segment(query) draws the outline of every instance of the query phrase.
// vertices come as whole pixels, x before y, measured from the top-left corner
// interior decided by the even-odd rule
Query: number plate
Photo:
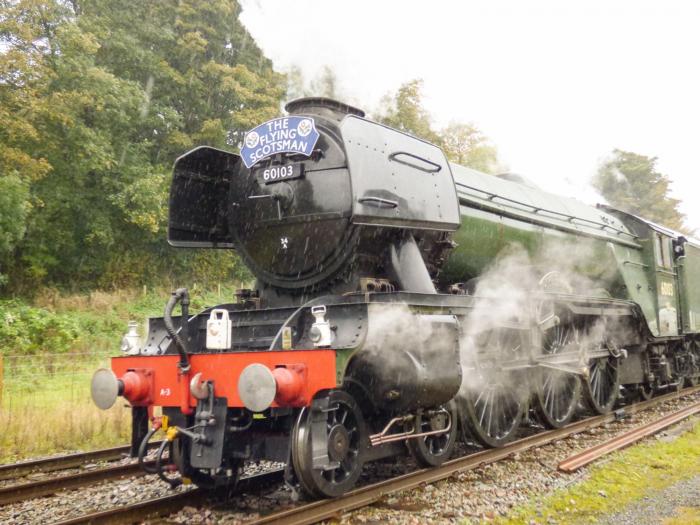
[[[262,183],[268,184],[299,178],[303,175],[303,164],[291,164],[289,165],[276,165],[256,170],[256,175]]]

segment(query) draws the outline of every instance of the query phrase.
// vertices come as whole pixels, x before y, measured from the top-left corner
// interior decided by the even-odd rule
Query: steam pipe
[[[181,475],[176,478],[168,478],[164,473],[164,469],[162,463],[162,458],[165,448],[172,443],[167,440],[163,440],[156,454],[156,463],[155,467],[157,475],[164,481],[170,484],[173,489],[182,484],[183,482]]]
[[[178,365],[182,373],[188,372],[190,368],[186,343],[180,336],[175,329],[172,318],[172,312],[177,304],[181,302],[181,310],[182,314],[181,329],[185,335],[187,333],[189,298],[188,290],[185,288],[179,288],[173,292],[165,307],[164,316],[164,324],[167,332],[173,342],[180,356],[180,360]]]
[[[403,238],[391,244],[390,247],[391,272],[403,291],[430,294],[435,294],[436,290],[427,269],[419,248],[413,236],[409,234]]]
[[[157,472],[157,470],[149,465],[145,464],[144,459],[149,441],[155,433],[160,427],[155,425],[148,432],[143,439],[139,447],[137,456],[139,465],[146,473],[153,474]]]

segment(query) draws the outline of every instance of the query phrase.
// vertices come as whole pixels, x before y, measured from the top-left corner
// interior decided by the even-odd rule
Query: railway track
[[[542,432],[518,440],[503,448],[485,450],[449,461],[437,468],[419,470],[394,478],[362,487],[336,499],[319,501],[264,516],[252,522],[256,524],[279,523],[300,525],[319,522],[374,503],[389,494],[436,482],[456,473],[474,469],[487,464],[496,462],[523,451],[538,447],[657,406],[669,401],[700,392],[700,386],[667,394],[622,408],[608,415],[590,417],[570,424],[560,429]],[[207,493],[195,488],[190,490],[162,497],[92,513],[62,521],[60,525],[87,523],[121,523],[153,517],[167,516],[187,506],[200,505],[207,502]],[[0,489],[0,504],[5,504],[52,493],[69,488],[75,488],[99,481],[143,474],[136,464],[111,467]],[[268,485],[282,482],[283,470],[274,470],[260,474],[244,477],[240,480],[237,492],[243,493],[258,490]],[[685,409],[688,414],[694,411]]]
[[[0,481],[22,477],[35,472],[51,472],[79,467],[92,462],[105,461],[112,461],[120,459],[128,455],[130,451],[129,445],[115,447],[102,449],[59,456],[0,465]],[[159,446],[161,442],[154,442],[149,444],[149,448],[155,448]]]
[[[206,492],[197,488],[186,491],[125,506],[117,507],[96,512],[58,522],[53,525],[77,525],[86,524],[97,525],[120,524],[165,516],[179,511],[185,506],[194,506],[206,503],[209,498]],[[258,490],[266,486],[282,482],[284,470],[279,469],[240,478],[236,493]]]
[[[49,472],[77,467],[90,462],[99,461],[108,461],[120,459],[125,454],[129,454],[130,446],[120,446],[88,452],[71,454],[67,455],[40,459],[9,464],[0,465],[0,480],[6,480],[21,477],[36,472]]]
[[[580,468],[589,464],[603,456],[632,444],[656,433],[693,415],[700,412],[700,402],[699,402],[652,422],[619,435],[605,442],[593,447],[587,449],[577,454],[571,456],[558,464],[558,469],[564,472],[573,472]]]
[[[126,464],[109,466],[82,471],[73,474],[48,477],[43,479],[14,484],[0,487],[0,505],[5,505],[52,494],[60,490],[76,488],[94,483],[122,478],[128,476],[140,476],[145,474],[138,464],[134,462]],[[12,464],[0,465],[0,481],[17,478],[21,478],[34,473],[43,473],[47,474],[79,467],[93,462],[104,461],[112,461],[122,459],[131,451],[129,446],[115,447],[48,458],[44,458]],[[160,442],[149,443],[149,449],[159,446]],[[146,463],[152,466],[152,461]]]
[[[77,488],[94,483],[122,478],[128,476],[132,477],[145,475],[144,471],[136,462],[127,464],[94,469],[64,476],[59,476],[0,488],[0,505],[4,505],[53,494],[58,491],[63,490]],[[153,465],[153,462],[145,462],[149,465]]]
[[[700,391],[700,387],[694,387],[628,406],[606,415],[592,417],[572,423],[562,428],[543,432],[518,440],[502,448],[485,450],[446,462],[440,467],[419,470],[394,478],[362,487],[354,490],[344,496],[330,500],[322,500],[265,516],[251,522],[256,525],[272,523],[284,525],[303,525],[315,523],[327,519],[336,518],[344,513],[372,504],[390,494],[416,488],[422,485],[436,482],[449,477],[457,473],[475,469],[481,466],[499,461],[520,452],[544,445],[616,420],[628,415],[652,408],[668,401],[689,395]]]

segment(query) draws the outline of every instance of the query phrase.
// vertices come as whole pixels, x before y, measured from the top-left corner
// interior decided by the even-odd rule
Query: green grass
[[[638,445],[616,454],[609,462],[592,467],[588,478],[582,482],[547,496],[540,497],[526,506],[514,509],[507,517],[498,520],[499,524],[547,523],[550,518],[559,523],[596,523],[600,516],[618,511],[648,494],[662,489],[680,480],[689,478],[700,474],[700,423],[694,429],[671,442],[660,442],[652,441],[646,444]],[[688,509],[688,516],[698,518],[697,509]],[[669,521],[668,524],[683,523],[693,523],[688,521]]]
[[[42,292],[32,303],[16,299],[0,301],[0,353],[5,357],[0,406],[0,463],[72,450],[86,450],[127,443],[130,432],[130,412],[119,402],[109,411],[103,412],[95,407],[90,398],[89,386],[92,373],[100,366],[108,366],[110,356],[119,355],[119,346],[129,320],[143,321],[149,316],[161,316],[170,290],[130,290],[65,296],[52,291]],[[234,301],[234,288],[206,291],[192,287],[190,312],[195,312],[209,305]]]
[[[38,379],[6,382],[0,412],[0,459],[2,463],[67,451],[93,449],[127,443],[130,433],[130,413],[123,403],[118,403],[108,411],[100,411],[91,401],[89,389],[90,378],[94,369],[106,363],[106,359],[101,363],[80,362],[74,365],[74,371],[70,374],[46,374]]]
[[[692,508],[681,508],[676,516],[664,520],[662,525],[696,525],[700,524],[700,507],[696,507]]]

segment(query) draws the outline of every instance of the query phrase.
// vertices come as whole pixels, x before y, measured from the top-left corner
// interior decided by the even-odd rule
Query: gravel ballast
[[[675,400],[615,422],[558,441],[554,443],[518,454],[508,459],[470,471],[457,474],[445,480],[413,490],[387,496],[372,506],[340,516],[341,523],[478,523],[506,515],[512,508],[526,503],[536,496],[542,496],[587,477],[586,467],[573,475],[556,471],[557,463],[572,454],[694,403],[700,399],[700,393],[680,400]],[[90,512],[171,494],[172,490],[153,475],[96,484],[79,489],[62,491],[55,495],[0,507],[0,522],[14,525],[38,523],[47,524]],[[261,515],[296,505],[291,491],[281,485],[256,494],[241,495],[222,507],[200,509],[189,507],[170,517],[169,521],[184,523],[241,523]],[[367,465],[363,474],[364,484],[407,472],[415,468],[409,458],[398,458],[390,462]],[[251,465],[246,474],[270,467]],[[462,453],[473,451],[473,447],[462,446]],[[530,434],[537,429],[531,428],[523,431]],[[176,490],[188,490],[182,486]]]

